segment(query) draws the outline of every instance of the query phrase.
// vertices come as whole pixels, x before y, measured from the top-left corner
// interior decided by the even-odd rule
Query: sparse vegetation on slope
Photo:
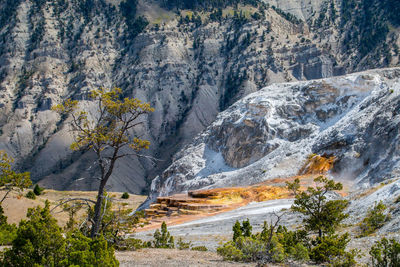
[[[38,196],[44,193],[44,188],[40,187],[39,184],[36,184],[33,189],[34,194]]]
[[[371,256],[371,262],[373,267],[388,267],[400,266],[400,243],[393,239],[389,240],[384,238],[376,243],[371,248],[369,252]]]
[[[181,1],[177,0],[167,0],[163,1],[164,5],[166,5],[164,6],[170,9],[174,8],[185,9],[193,9],[208,10],[212,10],[215,8],[224,8],[228,6],[236,6],[239,4],[247,4],[251,5],[256,6],[261,3],[260,1],[256,0],[230,0],[226,1],[222,0],[185,0]]]
[[[306,191],[301,191],[298,178],[292,183],[287,184],[288,189],[294,192],[295,200],[291,210],[304,214],[304,229],[295,231],[290,231],[285,227],[278,225],[283,215],[276,215],[276,221],[270,223],[264,222],[262,233],[252,234],[250,224],[248,220],[243,222],[241,226],[238,221],[233,227],[233,237],[232,241],[225,243],[222,247],[218,248],[218,252],[227,260],[242,261],[254,261],[262,263],[277,262],[284,262],[290,260],[294,260],[299,262],[311,260],[317,264],[326,263],[331,264],[334,266],[354,266],[356,263],[355,258],[358,254],[358,250],[347,251],[346,249],[350,239],[349,234],[338,235],[335,230],[347,215],[343,212],[348,203],[343,200],[328,200],[326,194],[333,191],[342,189],[342,185],[321,176],[315,179],[316,187],[308,187]]]
[[[317,78],[341,74],[365,67],[364,61],[359,68],[343,47],[349,42],[337,43],[335,36],[357,35],[349,24],[340,35],[334,25],[330,25],[332,34],[301,23],[280,4],[276,3],[275,11],[257,1],[153,1],[147,6],[135,0],[119,1],[102,1],[98,0],[70,1],[1,1],[3,29],[0,38],[0,51],[3,64],[0,70],[0,77],[2,92],[0,130],[5,141],[14,144],[7,147],[16,158],[18,170],[30,170],[34,181],[44,178],[42,185],[59,189],[72,190],[76,187],[87,191],[92,183],[77,179],[94,176],[87,172],[91,160],[81,160],[89,154],[67,152],[55,155],[54,136],[64,136],[66,118],[55,117],[49,110],[52,104],[59,103],[66,98],[87,99],[89,88],[103,84],[116,84],[126,89],[126,96],[141,95],[160,107],[159,114],[150,117],[145,132],[154,134],[152,156],[161,155],[166,162],[158,170],[140,161],[129,160],[145,173],[115,175],[116,179],[130,177],[141,182],[114,183],[115,190],[135,192],[148,189],[149,181],[166,168],[172,154],[214,120],[219,110],[224,109],[244,95],[257,90],[271,83]],[[395,13],[391,12],[390,20],[394,27],[389,27],[390,31],[397,32]],[[336,26],[340,18],[342,10],[336,2]],[[395,60],[395,45],[388,41],[389,48]],[[151,21],[151,27],[146,27],[145,16]],[[180,7],[167,10],[163,6],[170,5]],[[203,103],[209,103],[211,108],[204,108]],[[24,133],[22,139],[15,133]],[[387,62],[378,66],[390,66]],[[359,9],[346,8],[351,12]],[[390,9],[396,9],[392,3]],[[319,11],[314,9],[317,17]]]
[[[135,37],[145,29],[149,23],[145,17],[141,16],[137,16],[137,0],[125,0],[120,3],[120,8],[121,12],[125,19],[128,28],[128,32],[129,38],[133,38]]]
[[[35,193],[31,190],[29,190],[25,196],[26,198],[34,200],[36,199],[36,194],[33,194]]]
[[[353,50],[357,51],[357,61],[359,61],[369,54],[368,62],[372,68],[382,64],[381,61],[382,57],[386,64],[391,62],[392,52],[389,46],[389,44],[396,41],[391,37],[388,45],[387,40],[392,26],[398,27],[400,24],[398,17],[399,9],[399,3],[395,4],[396,1],[386,0],[343,0],[341,10],[341,26],[344,28],[348,27],[354,30],[347,32],[343,41],[344,47],[349,51]]]
[[[373,233],[380,228],[389,220],[390,220],[390,214],[387,214],[386,209],[386,204],[385,206],[381,200],[380,202],[376,203],[375,203],[374,207],[369,208],[365,218],[364,218],[360,224],[360,236],[367,236]]]

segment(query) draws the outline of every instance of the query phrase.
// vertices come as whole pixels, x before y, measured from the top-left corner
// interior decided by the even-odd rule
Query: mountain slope
[[[319,80],[270,85],[242,99],[217,116],[217,120],[213,123],[189,145],[177,153],[171,166],[161,175],[153,181],[151,197],[176,193],[195,189],[254,184],[272,178],[295,176],[303,172],[307,163],[318,154],[326,158],[334,158],[330,175],[337,178],[352,181],[361,186],[368,186],[389,179],[397,178],[400,173],[400,156],[399,152],[400,138],[400,68],[375,70],[338,77]]]
[[[149,154],[161,160],[155,164],[144,159],[128,158],[120,162],[111,180],[109,189],[139,193],[147,189],[152,178],[159,174],[169,165],[172,155],[213,122],[218,113],[242,97],[272,83],[314,79],[339,75],[361,69],[397,65],[399,61],[395,44],[399,42],[397,25],[393,24],[385,36],[389,42],[386,50],[380,49],[381,43],[360,59],[353,58],[359,49],[357,40],[349,47],[344,38],[348,33],[353,37],[354,20],[340,25],[343,14],[340,1],[334,5],[318,0],[308,2],[296,1],[264,1],[269,5],[262,5],[254,1],[232,1],[239,4],[236,13],[232,6],[223,4],[221,11],[200,5],[192,10],[181,10],[173,6],[168,7],[160,1],[115,1],[95,0],[73,1],[19,0],[15,1],[1,0],[0,39],[0,149],[4,149],[15,158],[18,169],[31,171],[33,179],[55,189],[73,189],[88,190],[96,188],[96,170],[93,166],[94,158],[91,153],[72,153],[68,147],[72,140],[66,119],[58,117],[50,110],[51,106],[68,98],[84,100],[84,105],[91,105],[86,99],[89,91],[100,86],[121,86],[126,95],[150,102],[157,110],[145,120],[146,124],[136,132],[152,142]],[[318,23],[321,14],[325,15],[324,23]],[[145,16],[149,21],[149,26],[141,16]],[[386,23],[387,17],[385,12],[382,20]],[[337,16],[331,18],[335,8]]]

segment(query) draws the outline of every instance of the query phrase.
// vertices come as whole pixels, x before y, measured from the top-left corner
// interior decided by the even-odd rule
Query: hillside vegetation
[[[66,147],[73,141],[64,118],[58,118],[49,108],[70,97],[85,100],[89,91],[99,87],[120,86],[127,96],[137,96],[143,101],[151,103],[156,110],[137,132],[152,143],[148,155],[160,159],[156,166],[147,160],[132,157],[122,160],[112,178],[112,190],[146,193],[152,179],[168,167],[174,154],[213,121],[219,112],[227,108],[237,100],[272,83],[314,79],[333,76],[365,69],[399,65],[397,7],[393,1],[311,1],[299,18],[297,3],[276,1],[272,4],[249,1],[162,1],[132,0],[109,2],[101,0],[69,1],[42,1],[19,0],[1,2],[0,39],[0,73],[0,147],[15,158],[20,171],[31,171],[33,180],[57,189],[69,190],[92,190],[98,186],[92,178],[98,170],[90,167],[94,160],[91,154],[71,152]]]

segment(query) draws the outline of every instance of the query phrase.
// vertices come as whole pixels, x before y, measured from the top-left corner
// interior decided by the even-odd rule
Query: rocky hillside
[[[367,187],[383,181],[398,178],[400,173],[400,155],[399,151],[400,139],[400,68],[375,70],[345,76],[312,81],[277,84],[266,87],[240,100],[218,116],[217,120],[213,123],[189,145],[183,149],[176,155],[172,165],[153,181],[151,196],[164,195],[196,189],[254,184],[272,178],[300,175],[310,170],[311,165],[322,166],[322,158],[326,159],[326,170],[330,169],[330,175],[340,180],[353,181],[361,187]],[[326,171],[322,168],[316,170]]]
[[[109,189],[139,193],[148,188],[151,179],[165,170],[174,154],[213,122],[219,112],[226,109],[237,100],[272,83],[306,80],[334,76],[375,67],[395,66],[399,64],[399,31],[396,10],[391,3],[396,1],[359,0],[263,1],[216,1],[220,5],[210,5],[211,1],[194,1],[197,5],[181,6],[180,1],[118,0],[49,1],[45,0],[0,0],[0,7],[0,146],[16,159],[17,168],[31,172],[33,179],[50,188],[88,190],[96,188],[96,170],[93,166],[94,157],[89,153],[72,153],[68,147],[72,140],[66,121],[50,110],[51,106],[69,97],[87,102],[88,91],[99,86],[123,88],[126,95],[150,102],[157,109],[136,132],[152,142],[149,154],[160,159],[156,164],[142,158],[127,158],[121,161],[111,180]],[[237,149],[237,145],[227,148],[223,155],[218,154],[221,140],[216,139],[206,147],[215,158],[224,157],[230,168],[242,167],[257,160],[273,150],[278,144],[269,143],[256,147],[254,156],[248,160],[245,155],[233,155],[231,150]],[[298,126],[298,133],[282,129],[279,135],[292,141],[315,131],[312,120],[321,119],[308,117],[310,124],[303,127]],[[309,92],[307,97],[322,104],[343,92],[333,89],[331,98]],[[276,133],[265,132],[254,133],[261,143]],[[343,105],[335,104],[337,109],[350,108],[353,102],[343,101]],[[297,116],[295,109],[281,112]],[[371,20],[359,20],[366,14],[371,15]],[[350,99],[360,100],[363,94],[358,94]],[[336,115],[347,111],[338,109]],[[328,119],[332,114],[328,112],[324,115]],[[286,126],[298,123],[294,120]]]

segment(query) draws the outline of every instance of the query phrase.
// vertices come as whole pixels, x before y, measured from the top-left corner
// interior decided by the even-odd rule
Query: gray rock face
[[[217,120],[213,123],[189,145],[177,154],[171,166],[161,175],[154,180],[152,187],[152,196],[176,193],[195,189],[254,184],[271,178],[295,176],[305,162],[308,155],[314,153],[322,155],[335,156],[337,161],[330,175],[355,182],[360,186],[367,186],[398,177],[400,173],[399,131],[400,127],[400,69],[394,68],[353,74],[345,76],[312,81],[270,85],[242,99],[217,116]]]
[[[313,1],[305,0],[284,0],[286,1],[278,0],[262,0],[266,3],[272,6],[273,5],[281,9],[286,12],[293,14],[304,21],[312,17],[314,12],[319,12],[321,8],[325,1],[323,0],[311,0]]]
[[[178,17],[172,12],[164,10],[151,1],[140,1],[139,9],[151,22],[144,32],[133,39],[128,38],[129,30],[116,2],[94,0],[90,6],[84,1],[43,1],[39,3],[26,0],[18,0],[10,4],[7,0],[0,3],[0,10],[7,10],[8,22],[0,19],[0,147],[16,159],[18,169],[30,171],[34,180],[39,181],[45,186],[60,189],[90,190],[97,188],[96,170],[92,153],[72,153],[68,148],[73,139],[69,130],[68,119],[63,120],[50,110],[51,106],[69,98],[84,100],[82,105],[90,109],[91,104],[87,97],[90,90],[101,86],[105,87],[120,86],[126,95],[150,102],[157,110],[146,119],[143,127],[136,129],[136,133],[150,140],[152,144],[148,154],[162,160],[155,165],[143,158],[127,158],[120,161],[107,189],[138,193],[147,188],[152,178],[161,173],[171,162],[172,155],[213,122],[219,112],[237,100],[271,83],[303,80],[327,77],[353,71],[368,65],[353,66],[340,45],[342,36],[333,25],[331,30],[314,29],[305,23],[293,23],[272,9],[267,9],[265,19],[254,21],[235,27],[231,18],[219,22],[208,22],[196,28],[193,23],[178,25]],[[269,142],[274,136],[296,140],[313,131],[302,126],[292,130],[281,128],[272,130],[267,122],[249,118],[245,128],[239,131],[233,122],[217,134],[224,135],[226,130],[233,137],[221,145],[217,137],[208,144],[214,149],[223,145],[221,152],[232,167],[242,167],[255,162],[282,145]],[[321,2],[314,0],[308,4],[304,1],[269,1],[274,5],[305,19],[316,18]],[[296,106],[280,107],[281,113],[294,115],[306,111]],[[327,118],[340,111],[320,109],[318,117]],[[160,18],[169,17],[156,28],[155,23]],[[380,64],[398,64],[395,56],[392,62]],[[291,128],[292,121],[285,126]],[[245,40],[250,34],[250,41]]]

